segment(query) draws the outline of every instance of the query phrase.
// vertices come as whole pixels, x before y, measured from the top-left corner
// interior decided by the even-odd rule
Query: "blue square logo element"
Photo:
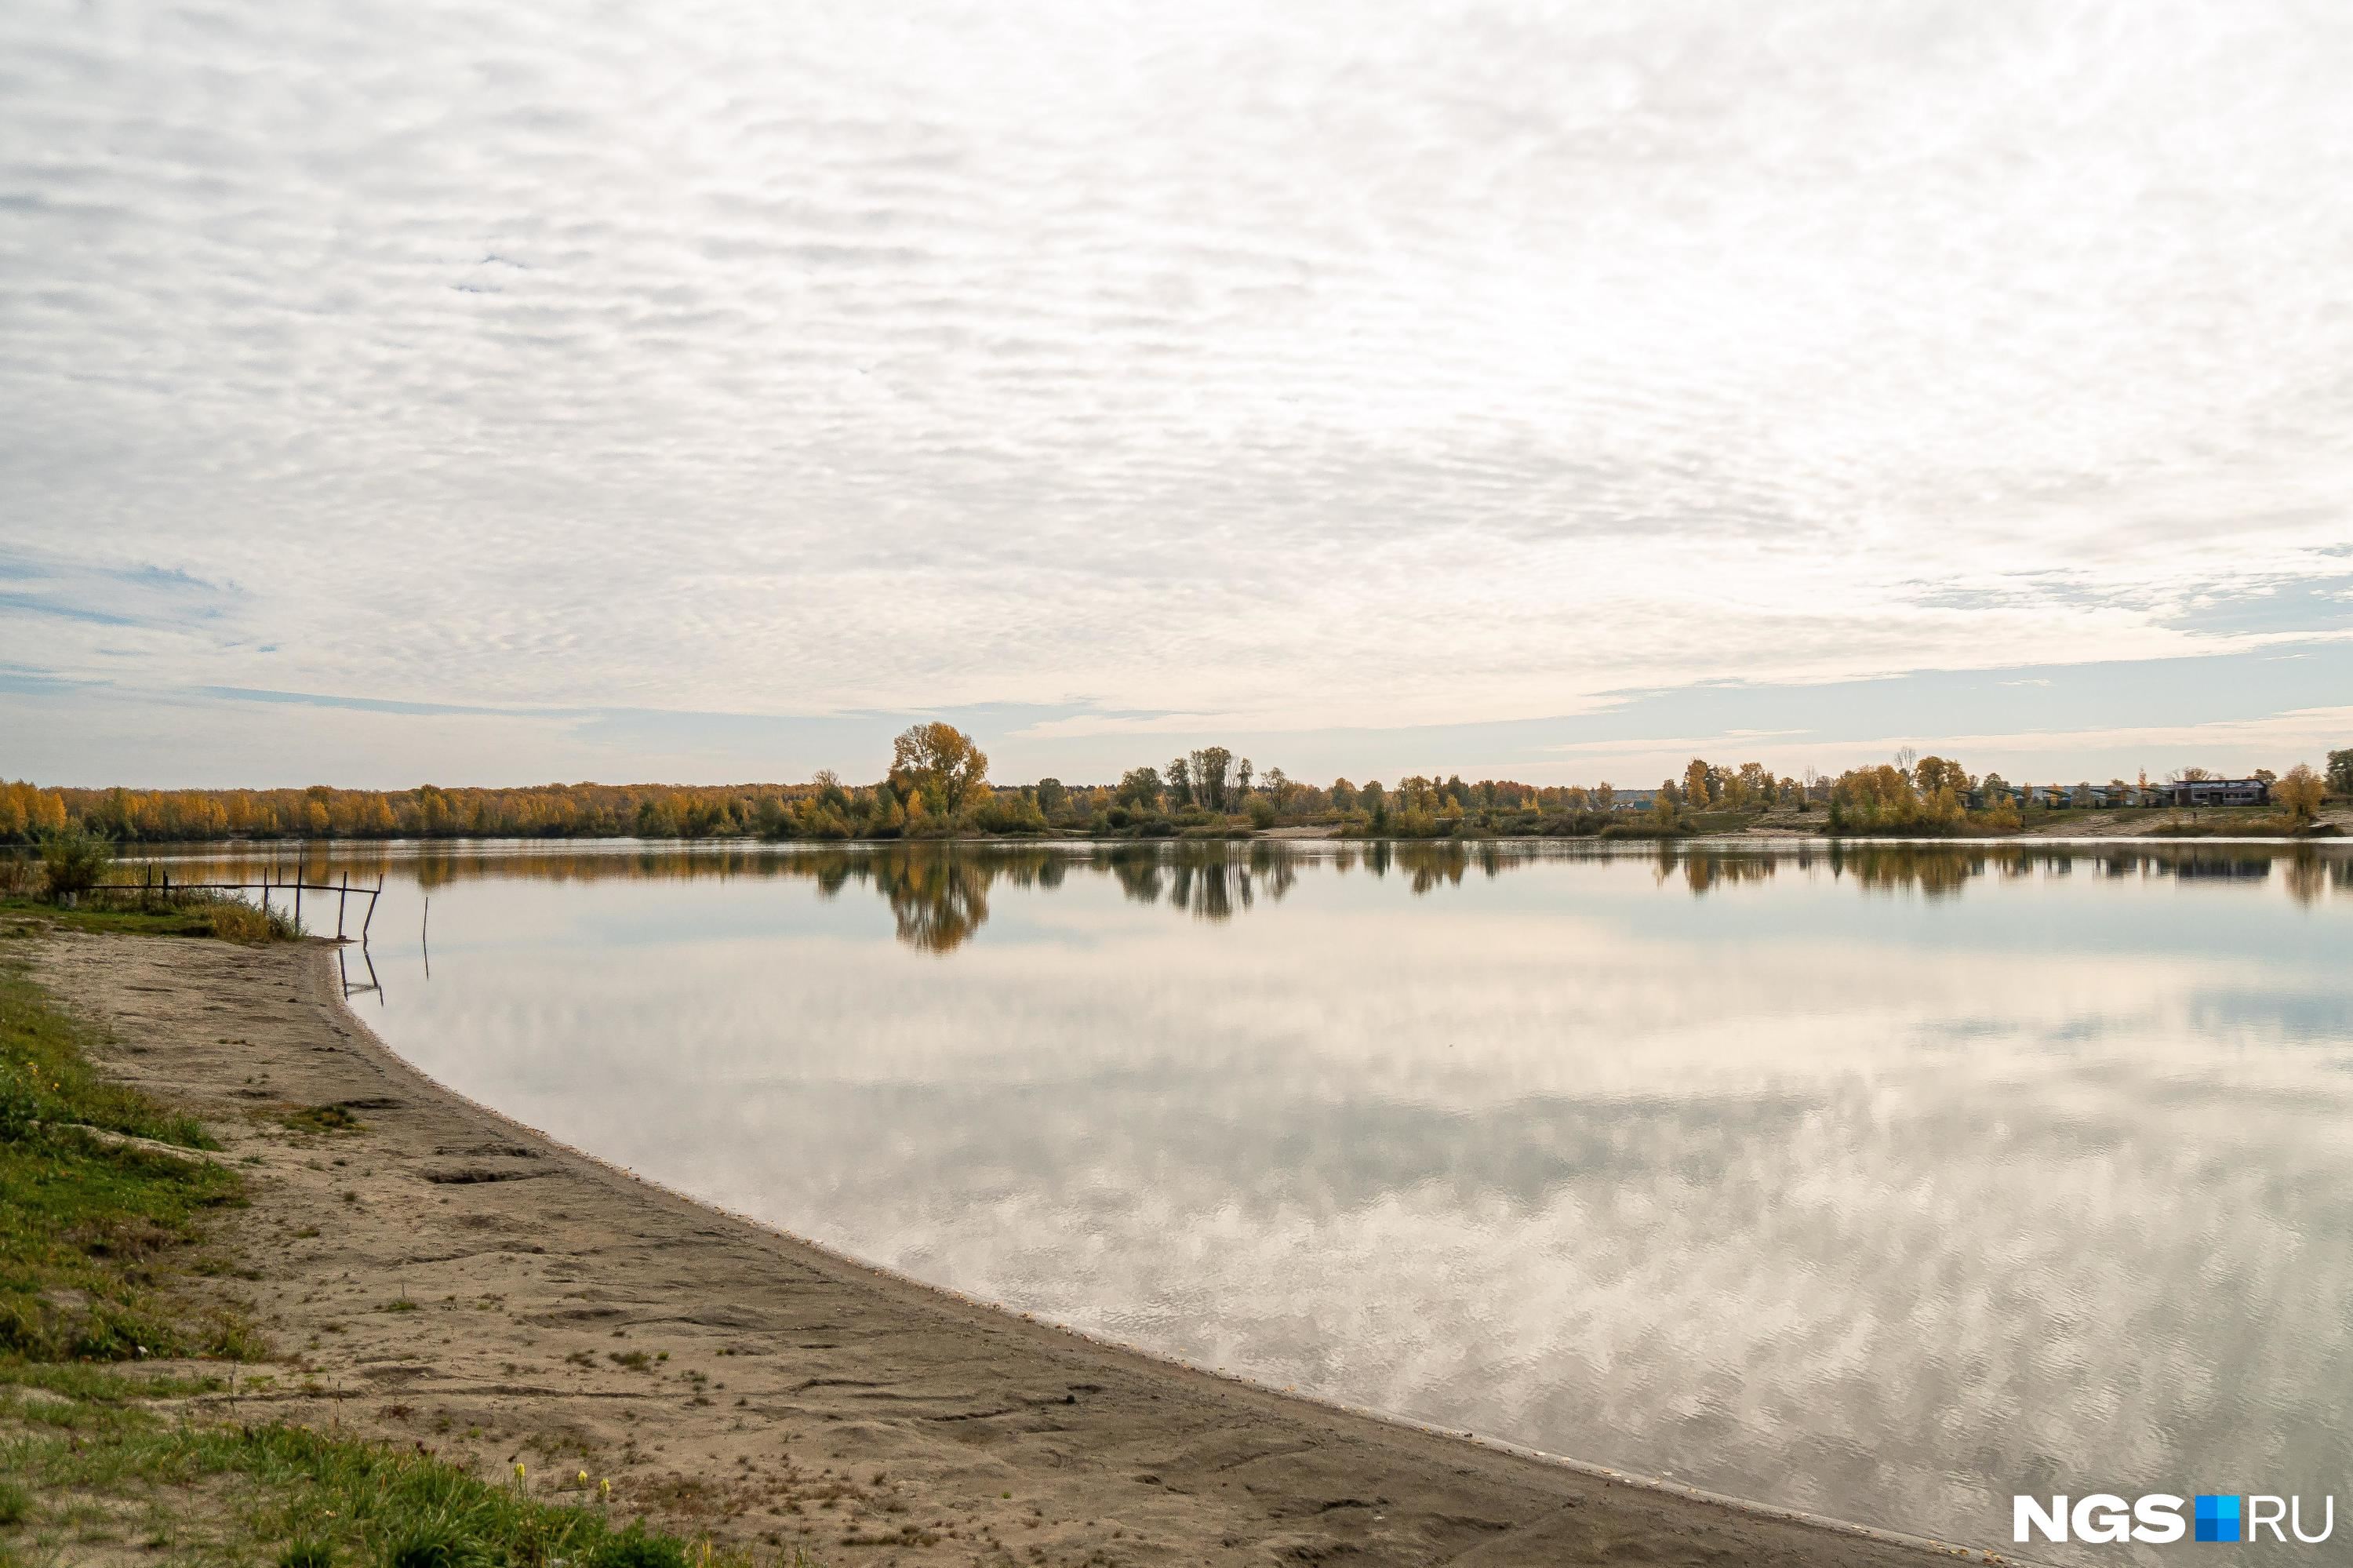
[[[2198,1495],[2194,1500],[2194,1541],[2201,1542],[2239,1542],[2241,1539],[2241,1499],[2237,1496]]]

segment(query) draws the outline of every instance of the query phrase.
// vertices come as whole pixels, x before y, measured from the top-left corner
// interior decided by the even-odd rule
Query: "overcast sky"
[[[0,773],[63,783],[442,783],[877,776],[909,715],[965,721],[1010,777],[1100,778],[1209,740],[1318,779],[1445,769],[1546,781],[1649,782],[1685,756],[1832,767],[1914,743],[2028,779],[2308,760],[2353,736],[2353,9],[2338,5],[1789,0],[1784,4],[795,4],[185,5],[16,0],[0,9]]]

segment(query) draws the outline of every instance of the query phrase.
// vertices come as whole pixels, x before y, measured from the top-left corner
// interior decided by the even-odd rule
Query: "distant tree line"
[[[39,788],[22,782],[0,784],[0,841],[26,842],[75,826],[126,842],[185,842],[225,839],[645,836],[659,838],[726,836],[754,832],[765,816],[781,810],[814,786],[680,787],[576,784],[496,789],[426,787],[396,791],[350,790],[320,786],[296,789],[142,790]]]
[[[70,830],[125,842],[193,842],[226,839],[378,839],[638,837],[650,839],[883,840],[961,836],[1232,837],[1288,826],[1369,837],[1422,839],[1497,836],[1660,837],[1738,828],[1768,814],[1786,813],[1839,833],[1926,833],[2015,831],[2039,813],[2150,797],[2149,780],[2045,787],[1969,774],[1958,761],[1905,751],[1890,761],[1826,776],[1777,774],[1761,763],[1721,764],[1696,758],[1654,787],[1558,786],[1432,773],[1318,787],[1214,745],[1126,771],[1112,785],[1067,785],[1054,777],[1015,787],[988,781],[988,758],[970,736],[944,722],[913,726],[895,738],[887,774],[874,784],[849,785],[828,769],[807,783],[712,787],[575,783],[516,789],[81,789],[0,782],[0,842],[39,842]],[[2299,765],[2282,775],[2256,771],[2287,817],[2309,823],[2330,793],[2353,795],[2353,747],[2328,753],[2325,771]],[[2189,767],[2170,777],[2184,781],[2211,776]]]

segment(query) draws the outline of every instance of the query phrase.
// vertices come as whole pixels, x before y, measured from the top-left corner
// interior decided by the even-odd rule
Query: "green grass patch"
[[[346,1106],[339,1103],[302,1107],[282,1114],[280,1118],[287,1126],[300,1131],[337,1133],[364,1131],[366,1124]]]
[[[195,1118],[171,1111],[133,1088],[100,1079],[89,1055],[86,1028],[54,1007],[16,962],[0,962],[0,1355],[42,1360],[128,1360],[142,1355],[238,1354],[248,1348],[248,1330],[231,1315],[175,1299],[166,1286],[180,1272],[174,1254],[198,1238],[206,1212],[242,1201],[242,1178],[216,1163],[110,1142],[82,1129],[90,1127],[195,1150],[215,1146]]]
[[[6,934],[32,933],[47,925],[81,932],[216,938],[252,945],[297,939],[304,933],[283,912],[270,911],[226,895],[200,891],[169,894],[145,889],[98,890],[87,894],[72,909],[19,895],[0,900],[0,917]]]
[[[44,991],[29,978],[22,959],[0,959],[0,1139],[20,1130],[26,1121],[79,1123],[196,1150],[218,1149],[196,1118],[170,1110],[137,1090],[101,1078],[88,1054],[93,1039],[87,1027],[51,1005]]]
[[[91,1406],[112,1406],[161,1399],[174,1399],[221,1392],[229,1385],[226,1374],[168,1370],[156,1371],[88,1362],[41,1362],[17,1360],[0,1361],[0,1390],[34,1389]]]
[[[177,1560],[201,1562],[381,1564],[388,1568],[459,1568],[499,1563],[528,1568],[561,1561],[586,1568],[684,1568],[705,1561],[700,1546],[630,1521],[594,1487],[553,1496],[525,1475],[491,1481],[441,1457],[282,1425],[248,1426],[206,1425],[135,1410],[103,1431],[26,1431],[0,1441],[0,1473],[18,1478],[18,1528],[70,1537],[79,1520],[126,1513],[160,1498],[171,1499],[178,1527],[171,1545]],[[713,1549],[708,1561],[733,1565],[748,1561],[737,1552]]]

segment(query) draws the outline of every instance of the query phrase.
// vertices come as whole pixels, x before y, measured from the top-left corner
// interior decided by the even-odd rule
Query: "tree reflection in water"
[[[1545,860],[1649,857],[1660,884],[1679,879],[1694,897],[1730,896],[1781,875],[1831,878],[1867,895],[1953,898],[1979,878],[2073,875],[2266,882],[2275,872],[2287,896],[2307,906],[2327,895],[2353,895],[2353,855],[2334,845],[2168,842],[1806,842],[1796,846],[1669,842],[1643,847],[1535,841],[1265,842],[930,842],[818,846],[699,842],[378,842],[198,850],[172,856],[191,879],[226,879],[267,853],[281,875],[322,882],[348,874],[356,884],[380,875],[412,878],[427,892],[457,882],[502,876],[568,882],[763,877],[807,879],[828,899],[853,884],[880,895],[892,911],[899,941],[927,954],[953,955],[986,926],[996,884],[1050,892],[1075,874],[1112,878],[1126,899],[1219,924],[1248,915],[1261,898],[1279,902],[1304,874],[1398,875],[1415,896],[1458,886],[1473,872],[1488,878]]]
[[[957,950],[986,922],[988,914],[987,891],[997,874],[1014,874],[1013,867],[988,866],[980,856],[958,853],[955,846],[917,846],[879,858],[871,867],[874,882],[892,910],[899,941],[926,952],[943,955]]]

